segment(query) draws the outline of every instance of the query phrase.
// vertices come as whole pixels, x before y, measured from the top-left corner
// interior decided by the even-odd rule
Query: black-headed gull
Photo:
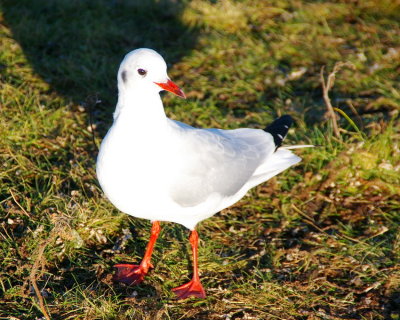
[[[193,277],[190,282],[173,289],[178,298],[186,298],[190,296],[205,298],[205,292],[199,278],[197,262],[198,236],[195,226],[200,222],[241,199],[249,189],[267,180],[300,161],[300,158],[281,145],[292,123],[291,116],[282,116],[263,130],[245,128],[233,130],[207,129],[198,129],[166,117],[159,93],[163,89],[185,98],[183,91],[168,78],[166,62],[158,53],[150,49],[137,49],[127,54],[121,64],[118,73],[118,86],[119,94],[113,124],[102,142],[97,161],[97,174],[99,182],[107,198],[121,211],[135,217],[152,220],[151,236],[143,260],[139,265],[117,264],[114,280],[130,284],[139,284],[152,266],[150,260],[155,243],[160,231],[160,221],[167,221],[179,223],[191,230],[189,238],[193,253]]]

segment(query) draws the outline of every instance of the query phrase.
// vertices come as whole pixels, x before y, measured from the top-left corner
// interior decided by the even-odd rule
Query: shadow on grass
[[[387,297],[383,308],[385,316],[385,319],[398,319],[400,316],[400,290],[397,290]]]
[[[189,52],[197,40],[197,33],[193,28],[189,30],[179,19],[185,4],[172,0],[152,0],[146,1],[130,0],[98,0],[84,1],[58,0],[54,1],[40,0],[31,1],[27,0],[4,0],[2,6],[6,23],[11,29],[14,37],[20,44],[29,62],[37,74],[49,84],[51,89],[77,104],[84,104],[90,95],[102,100],[100,118],[106,113],[108,119],[115,106],[117,94],[116,87],[116,75],[118,67],[124,55],[135,48],[144,47],[152,48],[161,53],[168,62],[173,63]]]

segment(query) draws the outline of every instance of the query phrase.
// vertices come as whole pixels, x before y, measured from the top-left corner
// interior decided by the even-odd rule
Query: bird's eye
[[[143,69],[141,69],[141,68],[137,70],[138,74],[142,76],[145,76],[147,73],[147,71]]]

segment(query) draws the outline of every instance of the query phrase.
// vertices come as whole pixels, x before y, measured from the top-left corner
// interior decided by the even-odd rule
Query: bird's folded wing
[[[179,138],[178,154],[179,168],[170,187],[170,194],[176,203],[186,207],[195,206],[203,202],[211,195],[218,194],[222,197],[228,197],[236,194],[251,178],[253,174],[269,155],[274,152],[275,147],[272,137],[261,130],[251,129],[224,130],[212,129],[197,129],[184,125],[178,130]],[[181,124],[177,122],[178,127]]]

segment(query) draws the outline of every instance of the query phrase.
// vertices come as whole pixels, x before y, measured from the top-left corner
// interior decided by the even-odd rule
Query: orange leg
[[[126,264],[116,264],[114,267],[116,268],[116,272],[113,278],[113,280],[118,282],[122,282],[129,285],[138,284],[144,280],[144,277],[153,266],[150,262],[154,246],[159,234],[161,229],[159,221],[154,221],[152,225],[150,239],[148,245],[147,245],[145,254],[140,265]]]
[[[177,295],[178,299],[183,299],[187,298],[191,296],[201,298],[205,298],[206,296],[204,289],[200,281],[198,270],[198,239],[199,239],[197,231],[193,230],[190,235],[189,240],[191,244],[192,248],[193,258],[193,276],[191,281],[185,284],[178,287],[171,289]]]

